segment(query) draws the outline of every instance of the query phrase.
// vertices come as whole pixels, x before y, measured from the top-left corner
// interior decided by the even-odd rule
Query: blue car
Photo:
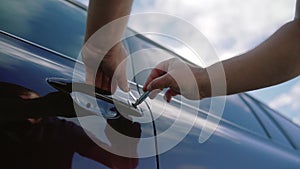
[[[160,93],[155,100],[148,99],[136,108],[131,105],[143,92],[141,88],[151,70],[137,71],[141,67],[154,66],[157,60],[151,60],[139,59],[137,55],[132,55],[127,67],[135,76],[129,80],[130,94],[118,90],[114,96],[84,83],[84,66],[79,56],[84,37],[86,17],[86,7],[73,1],[55,0],[1,0],[0,13],[0,82],[1,116],[0,124],[1,168],[56,169],[71,168],[75,169],[122,168],[161,169],[271,169],[300,169],[300,128],[270,108],[249,95],[244,93],[217,98],[222,99],[226,98],[224,110],[221,119],[211,108],[212,98],[201,100],[199,106],[192,105],[191,101],[175,97],[170,103],[166,103]],[[125,33],[132,36],[122,41],[128,53],[134,53],[141,50],[154,48],[166,52],[165,57],[158,60],[174,57],[185,60],[181,56],[128,28]],[[209,127],[212,123],[209,118],[218,123],[211,134],[204,142],[198,140],[205,127]]]

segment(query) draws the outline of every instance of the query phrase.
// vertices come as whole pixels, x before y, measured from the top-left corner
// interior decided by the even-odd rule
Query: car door
[[[166,103],[161,93],[153,100],[145,99],[151,111],[155,125],[155,133],[157,145],[159,168],[242,168],[296,168],[300,165],[299,156],[291,146],[287,139],[280,134],[272,133],[273,141],[269,137],[270,131],[273,126],[256,113],[262,113],[256,111],[239,95],[234,95],[225,97],[226,99],[224,111],[217,128],[211,137],[204,143],[199,142],[199,136],[206,121],[206,117],[209,115],[219,120],[214,111],[210,111],[211,99],[205,99],[200,102],[200,107],[195,107],[187,100],[176,96],[170,103]],[[161,46],[151,42],[150,40],[142,41],[143,37],[132,39],[131,45],[135,47],[132,53],[137,52],[134,56],[133,62],[135,73],[134,81],[141,86],[144,84],[151,70],[157,63],[171,57],[177,57],[179,56],[167,50],[161,51]],[[142,49],[148,49],[139,53],[137,51]],[[195,111],[197,112],[195,117]]]
[[[42,118],[33,119],[33,124],[31,118],[14,121],[7,121],[1,125],[1,145],[4,157],[0,164],[2,168],[105,168],[109,167],[138,168],[157,168],[153,123],[141,123],[136,118],[134,122],[131,118],[125,119],[120,116],[109,119],[96,115],[92,115],[76,118],[64,117],[64,112],[58,118],[56,112],[47,116],[40,111]],[[57,94],[58,90],[52,87],[45,79],[50,78],[77,79],[84,83],[84,68],[82,63],[76,59],[81,46],[85,25],[86,11],[73,4],[63,1],[10,1],[2,0],[1,5],[1,28],[0,41],[1,45],[0,56],[0,81],[4,84],[0,86],[2,91],[9,91],[7,95],[0,95],[4,98],[12,96],[17,89],[29,91],[38,98],[45,98],[50,95]],[[70,106],[68,100],[62,101],[58,98],[48,107],[40,107],[40,110],[51,109],[61,110]],[[136,144],[127,144],[125,140],[108,135],[111,131],[119,133],[124,137],[134,138]],[[117,153],[123,149],[135,150],[136,154],[127,158]],[[119,99],[127,102],[131,96],[120,92]],[[136,85],[131,84],[131,95],[138,97]],[[102,100],[100,106],[104,107],[115,106]],[[147,107],[141,105],[138,111],[147,111]],[[2,115],[9,113],[11,109],[1,110]],[[113,152],[108,148],[116,146]],[[74,65],[78,66],[74,75]],[[16,101],[22,99],[18,94]],[[142,153],[151,152],[148,156]],[[73,25],[75,29],[67,29]],[[143,137],[148,142],[142,142]],[[17,104],[14,98],[13,103]],[[25,109],[22,113],[26,114]]]
[[[247,105],[242,101],[238,95],[234,95],[227,98],[224,113],[220,122],[217,128],[213,134],[206,142],[202,143],[198,141],[200,133],[205,123],[205,113],[200,111],[191,129],[184,138],[179,137],[181,132],[186,132],[180,127],[175,130],[169,130],[176,121],[184,127],[189,123],[193,123],[193,118],[188,117],[192,111],[190,107],[186,107],[179,102],[174,101],[169,104],[164,105],[164,112],[156,112],[161,109],[155,108],[155,104],[152,103],[152,108],[154,116],[161,115],[155,121],[156,131],[158,138],[158,152],[168,144],[178,141],[176,145],[165,152],[160,154],[159,159],[159,164],[161,168],[274,168],[297,168],[299,165],[299,155],[291,148],[272,143],[262,127]],[[186,114],[183,119],[176,119],[176,114],[180,112]]]

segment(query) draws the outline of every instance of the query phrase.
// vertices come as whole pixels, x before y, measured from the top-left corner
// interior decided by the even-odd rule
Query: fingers
[[[169,59],[169,60],[164,61],[159,64],[153,69],[148,78],[143,88],[144,91],[151,91],[149,98],[151,99],[155,98],[160,91],[165,88],[169,88],[165,94],[164,100],[165,99],[169,103],[172,97],[172,96],[176,96],[179,92],[177,92],[173,89],[176,88],[176,83],[175,81],[169,73],[168,74],[170,63],[171,65],[172,60]]]
[[[162,90],[163,89],[165,85],[163,84],[164,80],[164,76],[166,75],[166,72],[158,68],[160,65],[157,66],[157,67],[152,70],[150,74],[143,87],[143,91],[151,91],[149,97],[150,99],[154,99]],[[162,86],[164,86],[163,87],[159,87]]]
[[[126,62],[122,62],[116,71],[115,80],[116,80],[118,85],[122,91],[127,92],[131,91],[130,90],[129,86],[128,85],[126,71],[125,65],[126,67]]]
[[[111,77],[106,75],[106,74],[99,70],[96,76],[96,78],[94,78],[94,74],[90,73],[89,72],[88,67],[86,70],[86,83],[92,85],[93,85],[103,90],[113,93],[116,91],[118,85],[120,88],[120,89],[127,93],[130,89],[127,82],[126,72],[124,71],[118,71],[114,78]]]
[[[179,94],[180,94],[180,93],[172,89],[168,89],[165,94],[164,96],[164,100],[167,100],[165,101],[170,102],[173,96],[175,96]],[[162,90],[158,89],[154,89],[154,90],[150,92],[149,97],[150,99],[154,99]]]
[[[172,97],[178,95],[179,93],[171,89],[168,89],[166,93],[165,94],[164,99],[168,102],[170,102]]]
[[[131,91],[130,90],[130,89],[128,85],[126,76],[121,76],[117,81],[118,85],[122,91],[127,92]]]
[[[126,69],[126,52],[122,44],[118,43],[112,48],[101,58],[97,58],[97,54],[101,54],[101,49],[93,48],[90,50],[86,47],[83,51],[85,54],[83,58],[85,62],[86,70],[86,83],[93,85],[103,90],[113,93],[115,92],[118,85],[123,92],[128,92],[130,89],[127,82]]]
[[[148,87],[150,82],[151,82],[155,79],[165,74],[166,72],[159,69],[154,68],[146,81],[144,85],[143,90],[145,91],[150,90],[146,88]]]
[[[163,76],[158,77],[153,80],[148,84],[146,89],[149,91],[151,91],[155,89],[162,89],[174,86],[175,81],[171,76],[171,75],[167,73],[168,74],[161,75]]]
[[[169,62],[165,61],[163,62],[162,62],[155,67],[151,72],[149,76],[144,85],[143,90],[145,91],[150,90],[146,88],[148,87],[150,82],[151,82],[155,79],[166,74],[168,65],[168,63]]]
[[[109,78],[111,77],[109,77],[102,73],[98,73],[101,74],[102,74],[101,86],[100,87],[101,89],[107,91],[111,93],[109,94],[113,94],[116,91],[117,87],[117,82],[114,81],[116,80]]]
[[[153,99],[163,90],[158,89],[154,89],[156,90],[151,91],[149,95],[150,100],[151,99]]]
[[[86,68],[86,74],[85,79],[86,77],[86,82],[87,84],[92,85],[103,90],[108,92],[109,93],[114,93],[116,90],[117,86],[117,82],[113,81],[110,77],[106,76],[103,72],[99,71],[98,72],[96,75],[87,67]]]
[[[113,93],[116,91],[118,85],[120,88],[120,89],[127,93],[130,89],[128,85],[125,67],[125,62],[121,64],[115,72],[115,75],[113,76],[114,73],[108,72],[103,72],[102,69],[99,68],[96,75],[90,68],[86,66],[86,83],[92,85],[93,85],[103,90]]]

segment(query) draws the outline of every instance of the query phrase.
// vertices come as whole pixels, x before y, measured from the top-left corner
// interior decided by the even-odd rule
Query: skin
[[[255,48],[246,53],[242,54],[238,56],[221,62],[223,65],[225,73],[227,86],[227,92],[224,94],[232,94],[261,88],[270,86],[284,82],[298,76],[300,72],[300,21],[296,19],[284,25],[270,37]],[[217,78],[222,75],[218,72],[209,77],[208,74],[208,70],[212,70],[216,68],[217,64],[212,65],[206,68],[193,67],[179,60],[170,59],[160,63],[151,73],[146,82],[143,89],[145,91],[151,91],[158,89],[169,88],[165,95],[166,100],[170,101],[172,96],[179,94],[191,99],[200,99],[217,95],[219,94],[212,95],[210,87],[210,78]],[[171,75],[173,74],[179,75],[185,65],[189,66],[197,82],[199,91],[198,93],[198,97],[191,94],[194,89],[190,87],[192,84],[187,83],[179,89],[178,85]],[[186,78],[183,73],[182,79]],[[172,66],[176,63],[176,67]]]
[[[129,15],[133,1],[134,0],[90,0],[90,4],[88,10],[87,23],[86,27],[85,40],[85,44],[82,50],[82,57],[86,67],[86,82],[107,91],[113,93],[118,85],[124,92],[129,91],[125,70],[125,64],[120,64],[126,57],[126,52],[123,46],[120,42],[125,30],[127,24],[127,20],[120,23],[116,26],[110,29],[109,32],[100,38],[97,37],[96,40],[89,41],[89,39],[96,31],[100,29],[107,24],[121,17]],[[119,42],[110,49],[107,50],[106,48],[100,45],[113,43],[115,41]],[[105,55],[99,65],[92,65],[95,63],[99,63],[98,56],[103,54]],[[116,78],[112,78],[114,74]]]
[[[283,26],[268,39],[255,48],[246,53],[240,55],[236,57],[221,62],[225,70],[227,88],[225,93],[212,93],[211,90],[210,78],[218,79],[222,73],[215,72],[209,76],[208,74],[209,70],[216,70],[219,63],[213,65],[206,68],[195,67],[187,64],[179,60],[173,59],[168,60],[161,63],[153,70],[145,84],[143,90],[146,91],[152,91],[158,89],[168,88],[165,97],[168,102],[173,96],[180,94],[190,99],[200,99],[208,97],[226,94],[232,94],[275,85],[291,79],[299,75],[300,71],[300,58],[298,55],[300,52],[300,22],[296,19],[288,23]],[[107,50],[99,44],[109,43],[111,41],[118,41],[123,36],[127,21],[125,21],[110,30],[107,36],[101,37],[99,41],[94,41],[83,48],[82,53],[83,61],[86,66],[86,82],[107,91],[114,92],[118,86],[124,91],[129,91],[125,70],[125,64],[119,65],[126,57],[126,53],[122,44],[120,43],[115,44],[113,48]],[[133,0],[90,0],[85,39],[85,43],[99,29],[108,23],[129,14]],[[197,85],[185,80],[179,87],[174,78],[179,79],[186,79],[184,71],[188,66],[196,81]],[[100,66],[92,64],[97,63],[98,55],[105,54]],[[299,18],[299,2],[297,6],[296,18]],[[158,92],[153,92],[152,99]],[[114,73],[116,78],[113,78]],[[194,91],[197,87],[197,92]]]

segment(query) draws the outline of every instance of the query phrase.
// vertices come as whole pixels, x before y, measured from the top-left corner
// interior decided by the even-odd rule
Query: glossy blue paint
[[[264,113],[260,106],[253,108],[249,102],[254,98],[241,100],[239,95],[231,96],[239,101],[228,99],[227,103],[229,107],[217,130],[207,142],[200,144],[198,139],[207,114],[204,108],[185,106],[178,100],[174,99],[160,117],[160,105],[165,104],[162,100],[158,101],[157,107],[150,107],[151,115],[158,118],[152,123],[140,123],[141,133],[140,138],[152,137],[154,144],[148,145],[147,149],[154,152],[160,149],[163,145],[168,143],[153,137],[155,134],[159,135],[168,129],[177,119],[182,125],[180,129],[171,131],[168,135],[164,136],[166,140],[176,140],[178,133],[182,132],[184,127],[193,120],[189,118],[192,111],[199,111],[192,128],[184,139],[173,148],[162,154],[147,158],[139,158],[137,168],[176,168],[180,169],[191,168],[217,169],[222,168],[293,168],[297,169],[300,167],[299,136],[300,129],[274,113],[271,114],[272,119],[266,114],[256,116],[252,114],[250,120],[239,118],[237,110],[250,113]],[[72,78],[75,59],[80,49],[83,35],[86,11],[64,1],[45,0],[37,2],[32,0],[22,1],[2,0],[0,20],[4,24],[0,24],[0,81],[18,85],[32,90],[42,96],[55,91],[45,80],[48,77]],[[165,51],[167,55],[157,58],[151,57],[147,60],[137,57],[131,60],[132,71],[136,74],[140,73],[132,80],[138,84],[143,85],[149,71],[139,72],[141,68],[155,65],[158,61],[171,57],[180,57],[170,51],[140,35],[125,39],[124,44],[129,52],[133,53],[142,49],[158,48]],[[61,141],[60,151],[55,152],[59,155],[67,152],[71,154],[70,159],[73,168],[87,167],[100,168],[107,168],[81,151],[71,153],[63,146],[63,142],[67,148],[68,143],[75,142],[66,133],[62,136],[57,126],[52,126],[59,135],[57,139]],[[106,132],[107,120],[94,117],[81,118],[90,121],[89,125],[84,126],[90,128],[95,136],[105,143],[109,143]],[[278,143],[272,139],[274,136],[273,132],[277,132],[278,126],[282,128],[280,138],[289,140]],[[184,107],[185,119],[174,118],[174,113],[180,112],[180,106]],[[78,78],[84,80],[84,66],[79,62]],[[119,118],[113,122],[121,128],[133,127],[123,123]],[[77,120],[67,118],[67,122],[75,126],[80,125]],[[42,157],[40,162],[44,169],[49,161]],[[17,146],[17,143],[9,141],[1,145]],[[133,93],[138,94],[139,90],[133,82]],[[37,161],[24,161],[24,167],[32,163]],[[2,131],[1,138],[10,139],[4,136]],[[15,158],[14,163],[22,160]],[[44,136],[44,141],[47,142],[48,137]],[[143,150],[140,144],[137,149]],[[104,154],[102,158],[110,158]],[[116,159],[115,164],[121,163]],[[128,34],[133,33],[129,29]],[[230,105],[236,103],[235,107]],[[12,152],[19,150],[15,148]],[[253,101],[259,105],[258,101]],[[144,109],[148,108],[144,105]]]
[[[0,8],[1,13],[0,17],[1,29],[2,30],[25,39],[46,47],[53,50],[69,56],[73,58],[77,58],[83,42],[85,28],[86,12],[78,7],[65,1],[47,0],[38,1],[34,0],[19,1],[17,0],[2,0]]]
[[[0,41],[1,47],[0,56],[0,70],[1,74],[0,77],[0,81],[12,84],[16,84],[32,90],[42,96],[49,93],[57,91],[46,82],[46,78],[51,77],[58,77],[70,79],[72,78],[73,72],[74,61],[52,53],[43,49],[28,44],[1,33]],[[138,160],[139,162],[137,168],[156,168],[156,162],[155,157],[150,157]],[[141,124],[141,137],[149,137],[153,136],[153,127],[151,123],[146,124]],[[106,124],[105,120],[100,119],[99,123],[105,124],[97,128],[99,138],[106,138],[104,132]],[[85,166],[89,166],[88,160],[83,160]],[[100,164],[99,163],[98,168],[106,167]],[[147,145],[147,149],[151,148],[151,145]],[[4,111],[9,113],[9,110]],[[152,145],[154,150],[155,145]],[[103,158],[109,158],[104,156],[103,156]],[[69,120],[75,120],[73,119],[66,119]],[[118,119],[114,120],[118,122]],[[65,151],[62,148],[61,151]],[[44,153],[47,153],[46,149]],[[77,159],[82,156],[77,157],[76,155]],[[31,163],[35,163],[32,160]],[[118,163],[117,159],[115,162]]]
[[[202,144],[198,142],[199,135],[203,127],[204,120],[199,111],[199,115],[193,127],[187,136],[177,145],[166,153],[160,155],[159,158],[161,168],[202,168],[206,169],[221,168],[281,168],[299,168],[300,164],[299,152],[289,146],[284,146],[272,141],[271,139],[263,136],[236,124],[237,123],[230,123],[224,119],[220,123],[217,129],[214,133],[212,137]],[[168,118],[170,115],[175,113],[172,111],[165,111],[160,118],[155,121],[158,132],[164,132],[176,120]],[[186,119],[182,119],[182,124],[183,123],[188,123]],[[176,135],[176,130],[174,134],[170,133],[169,136]],[[182,113],[189,113],[188,110]],[[175,119],[180,121],[181,119]]]
[[[4,32],[0,33],[0,42],[1,46],[0,55],[0,81],[21,86],[29,89],[37,93],[42,96],[57,91],[46,82],[46,78],[51,77],[56,77],[72,79],[73,74],[74,60],[59,54],[27,42],[21,39],[12,36]],[[79,166],[93,166],[96,168],[105,168],[107,167],[96,160],[94,156],[90,157],[81,151],[75,152],[74,153],[82,154],[73,159],[78,161],[74,162],[71,161],[75,168]],[[148,169],[156,168],[156,161],[155,156],[153,157],[137,159],[138,163],[137,168],[150,168]],[[107,137],[105,133],[107,121],[104,119],[99,118],[97,122],[97,131],[95,135],[99,138],[104,139],[104,142],[107,141]],[[153,137],[153,128],[152,123],[141,124],[141,133],[140,137]],[[28,167],[36,168],[32,164],[38,164],[42,163],[43,168],[47,168],[47,164],[50,168],[49,162],[55,164],[56,161],[46,161],[39,159],[34,159],[38,161],[29,161],[21,167],[27,168]],[[53,151],[57,149],[57,153],[63,153],[69,151],[68,147],[67,145],[63,148],[60,148],[63,144],[68,144],[68,140],[73,138],[70,132],[70,137],[65,136],[65,141],[60,142],[60,146],[53,148]],[[71,124],[76,126],[80,126],[77,120],[72,118],[71,119],[67,118],[68,126]],[[82,64],[78,63],[80,65],[78,69],[83,71],[77,75],[84,79],[84,68]],[[15,156],[15,159],[5,159],[9,162],[20,161],[19,156]],[[152,145],[147,145],[146,149],[151,149],[155,150],[154,140]],[[61,136],[54,132],[53,136],[60,140]],[[121,164],[121,162],[117,159],[113,161],[116,165]],[[48,153],[54,156],[53,152],[49,152],[46,148],[43,153]],[[95,119],[95,116],[88,116],[84,119]],[[102,158],[105,159],[110,159],[105,153]],[[27,145],[33,152],[37,151],[33,148],[30,148],[31,144]],[[2,110],[1,113],[9,113],[9,110]],[[4,162],[3,167],[8,168],[6,167],[14,168],[14,166],[6,166]],[[18,153],[23,154],[22,149],[20,148]],[[115,125],[119,119],[115,119],[114,121]],[[123,124],[122,128],[126,128],[126,124]],[[65,128],[61,128],[61,132],[65,130]],[[67,156],[61,156],[62,160]],[[90,160],[82,160],[82,159],[90,158]],[[10,139],[7,138],[3,139],[1,134],[2,140]],[[73,157],[69,154],[68,158]],[[84,144],[79,146],[85,147]],[[14,144],[6,146],[14,146]],[[139,147],[139,149],[143,149],[143,147]],[[49,147],[54,146],[50,144]],[[28,140],[24,140],[26,143]],[[13,148],[12,151],[16,151]]]

